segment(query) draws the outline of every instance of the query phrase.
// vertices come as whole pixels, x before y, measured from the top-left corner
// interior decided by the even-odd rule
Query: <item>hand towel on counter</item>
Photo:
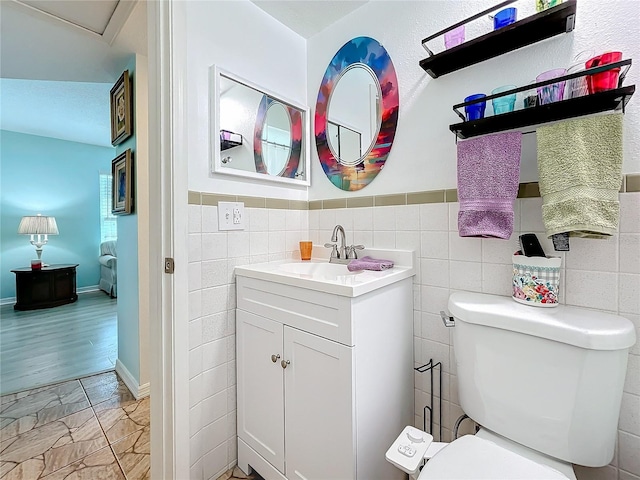
[[[355,259],[350,262],[347,266],[348,270],[351,271],[367,270],[380,271],[393,268],[394,264],[392,261],[388,260],[379,259],[375,259],[369,256],[365,256],[360,259]]]
[[[622,134],[622,112],[575,119],[539,128],[537,132],[537,149],[540,192],[543,200],[542,213],[546,232],[549,237],[557,233],[568,232],[572,236],[599,238],[612,235],[617,230],[619,217],[619,205],[618,194],[622,179],[621,173],[623,157]]]
[[[463,237],[472,236],[493,237],[509,239],[513,230],[513,204],[518,192],[519,181],[522,132],[509,132],[484,136],[458,142],[457,149],[457,164],[458,198],[460,205],[458,216],[459,235]]]

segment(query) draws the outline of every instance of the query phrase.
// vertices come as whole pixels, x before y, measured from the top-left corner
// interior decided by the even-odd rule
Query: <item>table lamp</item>
[[[41,260],[42,248],[48,241],[48,235],[59,235],[55,217],[38,215],[34,216],[26,216],[22,217],[18,230],[18,234],[30,235],[30,243],[35,246],[38,260]]]

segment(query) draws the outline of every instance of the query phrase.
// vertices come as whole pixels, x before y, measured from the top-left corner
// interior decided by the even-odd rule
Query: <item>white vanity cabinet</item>
[[[286,471],[289,479],[337,478],[354,478],[352,397],[351,392],[353,348],[323,338],[241,310],[238,313],[238,421],[240,437],[281,472],[285,473],[285,437],[287,446]],[[326,463],[320,461],[325,452],[341,452]]]
[[[405,475],[385,460],[385,451],[404,427],[413,423],[413,305],[412,281],[410,277],[358,296],[350,297],[245,276],[237,270],[237,301],[238,465],[245,473],[253,469],[266,479],[349,480],[402,479]]]

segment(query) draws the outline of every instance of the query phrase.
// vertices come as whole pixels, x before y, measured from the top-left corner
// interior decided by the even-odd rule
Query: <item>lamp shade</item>
[[[18,234],[27,234],[25,235],[36,234],[57,235],[59,234],[56,222],[55,217],[38,215],[34,216],[26,216],[22,217],[18,230]]]

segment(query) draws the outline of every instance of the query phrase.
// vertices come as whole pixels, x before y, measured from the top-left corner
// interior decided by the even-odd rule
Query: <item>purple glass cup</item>
[[[537,88],[537,91],[540,105],[542,105],[563,100],[565,85],[565,81],[564,81],[542,86]],[[536,77],[536,82],[541,82],[566,75],[567,69],[555,69],[542,73]]]
[[[450,31],[445,33],[444,36],[445,48],[448,49],[452,48],[461,44],[465,41],[465,27],[466,26],[462,25]]]

